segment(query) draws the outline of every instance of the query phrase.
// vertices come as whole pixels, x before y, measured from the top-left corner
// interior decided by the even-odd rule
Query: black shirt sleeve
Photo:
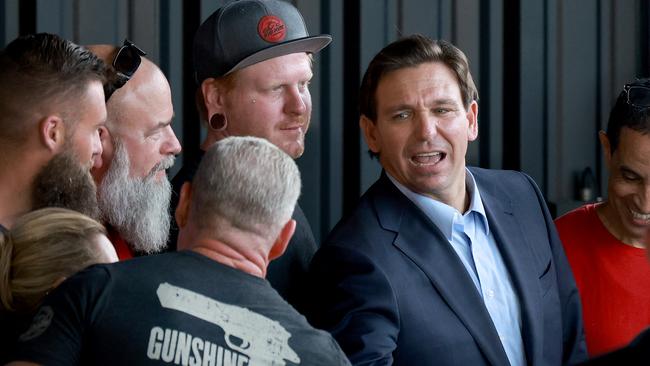
[[[101,299],[105,298],[104,293],[109,291],[109,273],[104,266],[99,265],[90,267],[65,281],[46,298],[33,319],[29,328],[18,339],[14,360],[28,361],[46,365],[74,365],[82,363],[82,350],[87,331],[97,315],[102,313],[102,307],[106,305]]]

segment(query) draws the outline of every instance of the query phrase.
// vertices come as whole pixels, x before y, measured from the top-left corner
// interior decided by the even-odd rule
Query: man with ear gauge
[[[642,330],[650,325],[650,266],[646,257],[650,227],[650,79],[640,79],[624,86],[610,114],[606,131],[600,131],[599,136],[609,174],[607,188],[608,197],[604,202],[585,205],[566,214],[556,220],[557,228],[579,289],[583,307],[587,348],[592,357],[626,345]]]
[[[171,196],[171,185],[164,171],[173,165],[175,157],[182,149],[171,126],[174,114],[169,83],[160,69],[152,62],[144,57],[145,53],[132,42],[125,40],[123,46],[93,45],[88,48],[109,64],[111,79],[107,84],[106,93],[107,97],[106,106],[108,114],[105,126],[100,129],[103,151],[100,161],[91,171],[97,184],[99,208],[108,230],[109,236],[121,260],[138,255],[154,253],[163,250],[167,243],[171,219],[169,208]]]
[[[229,136],[253,136],[265,138],[296,160],[305,150],[304,139],[310,124],[312,102],[309,90],[309,83],[312,77],[312,55],[328,45],[332,38],[328,35],[309,36],[300,12],[289,2],[274,0],[242,0],[230,2],[217,10],[199,27],[194,40],[194,66],[198,83],[197,100],[200,117],[207,129],[207,135],[201,146],[201,151],[206,151],[213,143]],[[297,204],[293,217],[297,222],[296,232],[285,254],[270,264],[267,278],[278,292],[293,305],[297,305],[301,297],[301,283],[304,279],[308,264],[317,248],[310,226],[300,207]],[[172,181],[175,192],[179,192],[181,185],[192,177],[195,164],[187,164]]]
[[[52,34],[41,33],[19,37],[10,43],[0,53],[0,144],[0,218],[0,226],[10,228],[18,216],[35,209],[52,206],[69,208],[97,218],[96,187],[88,171],[98,163],[98,158],[102,151],[98,130],[105,123],[106,113],[102,83],[105,79],[105,64],[86,49]]]

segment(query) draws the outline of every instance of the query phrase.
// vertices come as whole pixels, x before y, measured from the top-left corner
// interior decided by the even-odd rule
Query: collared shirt
[[[499,251],[494,237],[490,230],[488,221],[478,187],[470,171],[466,169],[466,190],[470,198],[469,210],[462,214],[453,207],[424,195],[411,191],[387,173],[388,177],[395,186],[419,208],[420,208],[442,233],[455,251],[471,278],[477,290],[481,296],[494,324],[511,365],[525,365],[526,361],[521,333],[521,314],[519,301],[507,268]]]

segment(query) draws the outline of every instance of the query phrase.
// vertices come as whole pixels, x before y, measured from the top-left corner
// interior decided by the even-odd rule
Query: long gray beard
[[[169,157],[156,166],[149,175],[144,178],[137,178],[129,177],[129,158],[123,145],[117,141],[115,155],[110,167],[98,189],[98,201],[104,222],[110,224],[130,246],[133,251],[149,254],[158,252],[165,249],[170,228],[170,219],[169,208],[172,189],[169,181],[166,177],[158,183],[155,179],[155,174],[161,169],[165,169],[173,165],[174,157]]]

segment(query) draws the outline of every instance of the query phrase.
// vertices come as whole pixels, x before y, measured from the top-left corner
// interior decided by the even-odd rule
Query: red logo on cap
[[[282,41],[286,35],[286,27],[283,21],[279,18],[275,16],[271,15],[266,15],[259,20],[258,27],[258,33],[262,39],[268,42],[274,43]]]

